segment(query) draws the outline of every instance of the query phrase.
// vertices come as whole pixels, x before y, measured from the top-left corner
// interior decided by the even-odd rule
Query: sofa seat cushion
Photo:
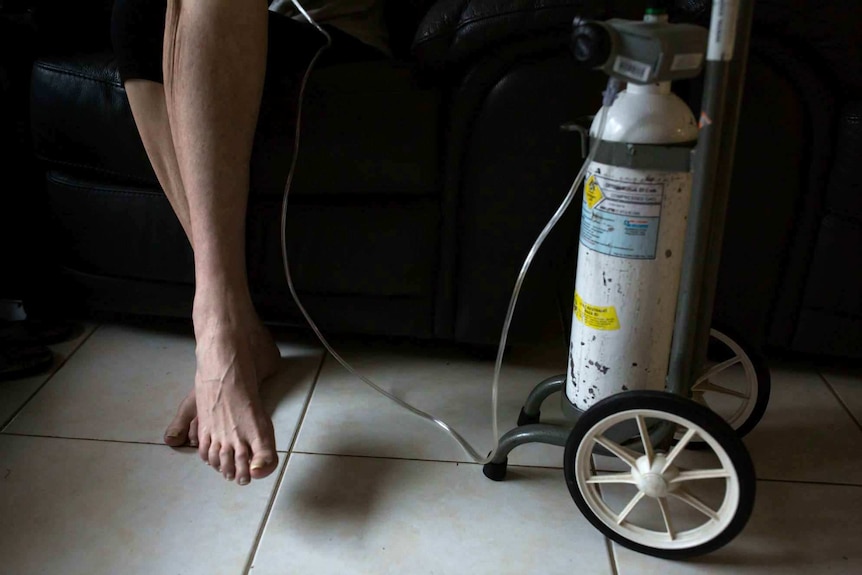
[[[433,290],[440,213],[436,199],[411,196],[393,197],[359,197],[333,204],[304,201],[315,197],[307,196],[289,205],[287,228],[287,246],[296,286],[303,293],[332,297],[363,296],[431,301]],[[47,193],[52,206],[53,222],[60,258],[66,268],[91,275],[176,284],[194,284],[193,255],[183,231],[164,195],[155,187],[105,184],[58,170],[46,173]],[[247,267],[253,291],[289,300],[281,259],[280,228],[281,203],[277,199],[257,198],[250,201],[247,230]]]
[[[103,52],[70,56],[53,56],[40,59],[34,64],[31,95],[31,128],[36,154],[54,167],[60,167],[121,182],[134,182],[158,185],[139,136],[111,54]]]
[[[430,195],[438,191],[438,161],[439,91],[418,88],[409,68],[386,60],[332,65],[314,72],[308,88],[303,117],[303,146],[293,193],[300,195],[383,194]],[[145,153],[110,51],[101,53],[46,57],[36,61],[32,82],[32,134],[37,155],[54,168],[60,168],[111,182],[159,186]],[[281,196],[293,155],[298,76],[293,65],[279,60],[283,51],[273,50],[252,158],[252,195]]]

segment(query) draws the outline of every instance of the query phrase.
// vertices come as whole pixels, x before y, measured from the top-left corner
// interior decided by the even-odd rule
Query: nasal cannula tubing
[[[300,301],[292,280],[287,254],[286,237],[288,197],[297,162],[301,130],[302,108],[307,82],[317,60],[332,43],[331,37],[325,29],[318,25],[297,0],[291,1],[306,20],[325,36],[326,42],[317,52],[309,64],[301,83],[298,104],[293,157],[285,188],[282,205],[280,242],[283,267],[290,292],[298,308],[318,338],[330,354],[349,372],[373,389],[403,408],[436,425],[451,436],[474,462],[481,464],[489,463],[499,444],[499,433],[497,416],[499,381],[508,335],[523,282],[535,256],[548,236],[565,212],[576,195],[587,168],[594,158],[605,127],[606,112],[615,94],[611,87],[605,95],[605,104],[599,113],[599,121],[595,140],[568,193],[533,245],[525,260],[515,283],[501,334],[492,381],[492,426],[494,446],[488,456],[481,456],[467,440],[448,424],[433,415],[419,409],[394,395],[357,371],[334,350]]]

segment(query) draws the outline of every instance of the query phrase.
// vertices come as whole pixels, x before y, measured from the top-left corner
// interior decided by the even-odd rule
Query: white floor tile
[[[21,379],[0,382],[0,430],[20,407],[61,367],[86,339],[97,326],[93,324],[86,324],[80,334],[72,340],[48,347],[54,352],[54,363],[51,369],[44,373]]]
[[[843,402],[854,416],[858,422],[862,422],[862,370],[846,371],[829,371],[823,372],[824,376]]]
[[[43,574],[84,575],[146,575],[174,573],[212,575],[237,575],[243,572],[276,483],[275,475],[244,488],[227,482],[201,462],[191,450],[174,451],[168,447],[59,439],[0,436],[0,572],[18,575]]]
[[[295,448],[299,452],[464,461],[471,460],[452,439],[437,427],[401,409],[348,373],[331,357],[327,356]],[[457,349],[408,345],[353,345],[336,345],[337,350],[362,373],[397,396],[442,419],[457,430],[484,455],[492,449],[491,418],[491,385],[494,360],[479,360]],[[499,416],[501,434],[515,426],[520,409],[530,390],[545,378],[563,373],[566,368],[566,349],[561,343],[557,349],[513,349],[504,363],[500,387]],[[534,444],[517,448],[509,457],[512,464],[562,467],[563,450],[558,447]],[[543,407],[543,421],[561,421],[559,393],[547,400]]]
[[[528,468],[512,468],[509,480],[497,484],[486,479],[478,466],[450,463],[293,454],[254,562],[254,575],[294,573],[335,574],[411,574],[453,573],[488,574],[563,573],[610,574],[609,554],[604,538],[582,518],[570,497],[559,470]]]
[[[855,484],[862,485],[862,452],[858,449],[862,442],[862,432],[816,373],[778,368],[772,368],[772,393],[765,416],[745,440],[755,466],[758,478]]]
[[[192,387],[195,369],[194,342],[191,333],[176,329],[107,325],[99,328],[79,351],[50,381],[7,428],[6,432],[48,436],[160,443],[166,426],[171,420],[180,402]],[[262,394],[275,423],[277,449],[288,450],[323,354],[318,347],[303,343],[280,342],[284,365],[281,372],[266,382]]]
[[[784,575],[845,574],[862,572],[862,553],[859,546],[859,517],[862,512],[862,488],[855,487],[767,482],[760,481],[754,510],[748,524],[741,534],[725,547],[708,555],[682,562],[668,561],[636,553],[614,543],[614,548],[619,575],[715,575],[726,574],[731,575],[780,574]]]

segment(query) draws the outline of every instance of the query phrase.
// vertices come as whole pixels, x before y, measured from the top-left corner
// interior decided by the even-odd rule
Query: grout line
[[[350,458],[405,461],[428,463],[453,463],[457,465],[462,465],[479,466],[479,464],[471,461],[467,461],[432,459],[413,458],[394,456],[385,456],[327,453],[300,451],[293,450],[290,454],[296,454],[316,456]],[[850,487],[858,487],[862,488],[862,484],[819,481],[763,478],[758,477],[755,481],[764,482],[771,482],[804,485]],[[522,469],[543,469],[557,471],[562,471],[560,467],[529,465],[517,465],[509,464],[507,468]]]
[[[619,571],[615,555],[614,546],[612,541],[608,537],[604,537],[605,540],[610,562],[611,570],[612,575],[619,575]]]
[[[313,382],[304,403],[298,422],[283,463],[282,468],[261,521],[245,566],[243,572],[244,575],[248,575],[253,567],[265,529],[271,516],[274,505],[283,483],[288,465],[301,429],[307,415],[310,405],[312,397],[316,389],[325,360],[328,354],[323,352]]]
[[[284,479],[291,455],[289,452],[285,458],[282,466],[261,521],[242,573],[248,575],[252,569],[266,525],[267,525],[273,509],[275,501],[280,490]]]
[[[404,461],[431,463],[447,463],[459,465],[479,466],[482,465],[472,461],[439,459],[429,459],[413,457],[351,454],[328,453],[305,451],[298,451],[294,450],[292,453],[297,454],[317,456],[371,459],[383,460]],[[508,464],[506,468],[513,469],[544,469],[558,471],[562,471],[562,467],[534,465],[528,465]]]
[[[818,374],[821,379],[839,403],[844,409],[849,416],[854,422],[861,431],[862,429],[862,422],[859,421],[841,397],[834,388],[827,378],[818,370]]]
[[[305,420],[314,394],[320,378],[326,358],[329,354],[324,349],[319,364],[311,386],[305,401],[294,433],[288,448],[288,453],[292,453]]]
[[[118,440],[112,439],[94,438],[67,436],[60,436],[30,433],[8,432],[4,432],[2,435],[16,437],[23,437],[77,441],[134,445],[140,445],[164,447],[169,447],[162,442],[155,442],[128,440]],[[180,446],[180,448],[187,448],[190,446]]]
[[[427,463],[453,463],[457,465],[463,465],[478,466],[479,464],[467,461],[413,458],[402,457],[327,453],[309,452],[292,450],[288,452],[278,452],[288,456],[295,454],[300,455],[385,460],[404,461]],[[167,447],[163,442],[154,442],[63,436],[58,436],[10,432],[2,435],[9,437],[22,437],[103,443],[163,447]],[[755,481],[762,482],[820,486],[853,487],[862,488],[861,484],[820,481],[762,478],[758,477]],[[508,468],[537,469],[545,469],[557,471],[561,471],[560,467],[517,465],[509,465]],[[195,449],[187,446],[171,449]]]
[[[318,452],[300,451],[293,450],[293,453],[297,454],[319,456],[370,459],[422,462],[431,463],[453,463],[457,465],[478,465],[477,463],[470,461],[451,460],[439,459],[430,459],[416,458],[397,456],[388,456],[353,454],[325,453]],[[515,467],[517,466],[511,465],[508,467]]]
[[[77,352],[100,328],[102,324],[97,324],[90,333],[81,339],[80,343],[71,350],[69,354],[58,363],[46,378],[20,406],[13,413],[0,427],[0,433],[4,433],[9,426],[34,398],[53,378]]]
[[[862,488],[860,484],[836,482],[817,481],[805,480],[777,479],[756,478],[756,481],[761,482],[780,483],[804,485],[821,486],[853,487]]]

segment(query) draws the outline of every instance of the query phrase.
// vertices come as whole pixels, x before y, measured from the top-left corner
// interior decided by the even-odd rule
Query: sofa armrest
[[[481,55],[494,46],[511,41],[522,41],[526,38],[556,36],[561,44],[567,40],[573,19],[577,16],[598,17],[603,14],[608,3],[604,0],[440,0],[431,7],[421,22],[413,43],[413,51],[421,67],[427,69],[441,69],[447,66],[462,64]]]
[[[113,0],[32,0],[32,12],[38,35],[38,49],[41,54],[53,53],[96,52],[110,49],[110,24]]]

